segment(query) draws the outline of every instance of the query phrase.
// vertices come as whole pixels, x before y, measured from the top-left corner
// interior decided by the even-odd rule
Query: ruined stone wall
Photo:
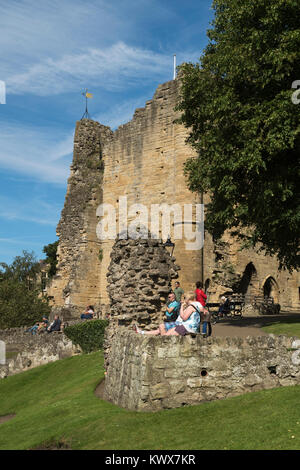
[[[125,325],[132,328],[134,324],[150,329],[157,328],[163,320],[168,299],[168,295],[171,291],[171,281],[177,278],[179,268],[175,263],[175,258],[171,257],[161,240],[152,239],[148,233],[149,239],[117,239],[111,251],[111,259],[107,274],[108,292],[110,299],[110,321],[105,333],[104,355],[106,369],[108,362],[112,339],[119,327]]]
[[[81,348],[77,346],[61,332],[53,332],[50,334],[45,333],[37,335],[32,335],[26,332],[26,328],[15,328],[0,331],[0,340],[5,342],[6,359],[5,364],[0,365],[0,379],[12,375],[61,359],[73,356],[81,352]]]
[[[64,206],[57,229],[57,234],[59,238],[57,274],[54,278],[48,291],[48,295],[52,297],[54,308],[65,306],[69,308],[72,316],[76,316],[89,304],[98,306],[100,302],[100,291],[101,243],[96,236],[96,210],[103,197],[103,160],[102,155],[104,143],[111,138],[112,132],[109,128],[90,120],[85,119],[77,122],[74,140],[74,153]]]
[[[151,204],[195,204],[200,202],[200,197],[188,190],[182,167],[186,159],[194,155],[192,148],[186,144],[187,130],[174,122],[178,114],[174,111],[179,91],[179,80],[173,80],[158,87],[152,100],[148,101],[144,108],[137,109],[131,121],[121,126],[114,132],[99,123],[85,119],[77,123],[74,141],[74,155],[65,203],[57,230],[59,239],[57,276],[53,280],[48,292],[53,298],[53,304],[58,310],[65,306],[72,317],[76,317],[90,303],[103,312],[110,302],[107,290],[107,273],[110,262],[110,254],[115,240],[98,240],[96,230],[99,219],[96,215],[97,206],[102,203],[111,204],[116,210],[118,234],[119,230],[119,199],[126,196],[128,209],[134,204],[144,204],[150,210]],[[216,244],[206,232],[204,250],[186,250],[186,239],[174,240],[174,233],[170,232],[175,245],[174,255],[177,263],[181,268],[178,279],[185,291],[193,289],[196,281],[209,281],[209,296],[211,301],[218,301],[220,295],[235,289],[247,265],[252,262],[256,270],[256,277],[252,279],[249,293],[263,295],[263,287],[268,276],[274,278],[277,288],[276,299],[282,306],[282,310],[300,311],[299,294],[300,279],[298,273],[279,272],[276,259],[250,250],[239,251],[239,244],[226,234],[222,243]],[[129,224],[139,212],[137,206],[135,211],[128,215]]]
[[[105,398],[120,406],[131,410],[152,411],[189,405],[194,405],[207,401],[231,397],[254,391],[269,389],[276,387],[300,384],[300,341],[282,336],[276,337],[272,335],[259,337],[237,338],[203,338],[199,335],[182,337],[152,336],[141,335],[121,328],[113,340],[111,356],[105,382]]]
[[[103,155],[104,165],[103,188],[103,202],[111,204],[117,208],[120,196],[127,196],[128,207],[134,203],[144,204],[150,210],[151,204],[194,204],[199,203],[199,197],[188,190],[183,172],[183,165],[187,158],[193,155],[192,149],[187,146],[185,142],[187,135],[186,129],[173,121],[179,116],[174,111],[178,96],[178,81],[170,81],[158,87],[152,100],[147,102],[145,108],[137,109],[131,122],[117,128],[112,139],[104,146]],[[174,255],[176,262],[181,268],[178,280],[183,282],[186,290],[193,288],[196,280],[200,279],[202,262],[202,251],[186,251],[185,240],[175,240],[171,232],[172,239],[175,243]],[[104,303],[108,302],[106,283],[106,275],[110,260],[110,253],[114,241],[108,240],[103,242],[103,258],[100,279],[102,299]],[[129,215],[129,221],[134,217]]]
[[[276,257],[272,257],[253,249],[241,250],[239,242],[227,233],[225,233],[220,243],[214,243],[211,236],[206,232],[204,248],[204,282],[210,279],[208,292],[209,300],[213,302],[218,300],[224,293],[236,292],[243,287],[240,284],[247,266],[251,264],[255,271],[252,276],[246,294],[246,300],[250,301],[255,296],[263,296],[264,292],[264,285],[268,278],[274,278],[276,286],[272,293],[275,303],[279,303],[281,307],[281,312],[300,312],[299,294],[300,278],[299,272],[294,271],[290,273],[286,270],[279,271]]]

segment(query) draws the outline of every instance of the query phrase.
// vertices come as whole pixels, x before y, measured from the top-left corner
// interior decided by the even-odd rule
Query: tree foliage
[[[299,222],[300,218],[299,195],[300,105],[292,103],[292,83],[300,77],[300,30],[299,26],[300,6],[298,0],[214,0],[215,18],[208,33],[209,42],[198,64],[184,64],[179,68],[182,84],[180,102],[178,108],[183,113],[180,121],[190,129],[189,142],[197,151],[197,157],[188,159],[185,168],[189,186],[192,191],[209,193],[210,201],[206,207],[206,228],[218,239],[227,228],[247,241],[247,245],[262,247],[269,254],[276,254],[281,267],[290,269],[299,267]]]
[[[5,328],[32,325],[37,321],[42,319],[43,315],[47,315],[51,312],[48,303],[47,298],[41,296],[41,291],[39,281],[39,277],[40,267],[33,253],[23,251],[23,256],[17,256],[14,260],[11,265],[4,263],[0,263],[0,328]]]
[[[57,257],[57,251],[59,240],[55,242],[44,246],[43,251],[46,255],[45,263],[49,264],[49,268],[48,272],[49,278],[53,277],[56,273],[57,263],[58,262]]]

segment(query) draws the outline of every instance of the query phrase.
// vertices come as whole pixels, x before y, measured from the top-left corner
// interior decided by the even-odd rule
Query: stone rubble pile
[[[108,292],[110,299],[110,323],[106,333],[105,349],[108,354],[109,344],[117,327],[122,326],[132,326],[137,322],[142,328],[155,329],[162,320],[167,298],[172,288],[171,281],[178,277],[177,271],[181,268],[175,264],[175,258],[171,257],[161,240],[149,238],[145,239],[123,239],[119,237],[114,244],[111,254],[111,260],[107,274]]]

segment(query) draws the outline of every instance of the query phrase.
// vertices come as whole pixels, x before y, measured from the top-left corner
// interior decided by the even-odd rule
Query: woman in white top
[[[189,333],[198,333],[200,329],[200,312],[203,308],[201,304],[195,301],[195,292],[190,292],[187,296],[183,297],[185,302],[181,305],[180,313],[175,323],[176,325],[175,327],[167,331],[166,335],[172,335],[183,336]]]

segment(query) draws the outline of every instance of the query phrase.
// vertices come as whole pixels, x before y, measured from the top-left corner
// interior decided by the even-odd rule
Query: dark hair
[[[180,286],[180,282],[178,281],[176,281],[175,284],[179,284]]]
[[[89,309],[92,309],[94,312],[94,307],[91,305],[89,305]]]
[[[203,288],[203,283],[199,281],[197,282],[196,283],[196,288],[201,289],[199,288]]]

